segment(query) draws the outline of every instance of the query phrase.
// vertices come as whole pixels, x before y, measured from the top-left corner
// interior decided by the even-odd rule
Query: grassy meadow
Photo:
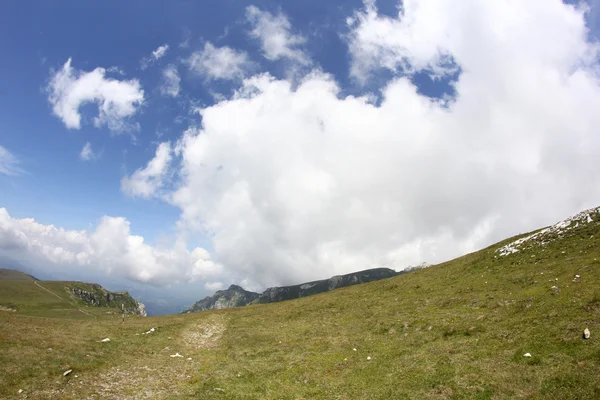
[[[496,250],[515,238],[451,261],[397,277],[291,301],[226,310],[146,318],[129,316],[123,324],[117,310],[88,307],[72,301],[61,282],[39,282],[56,296],[26,281],[0,281],[0,305],[17,311],[0,311],[0,398],[57,399],[495,399],[600,399],[600,222],[594,221],[574,228],[547,243],[501,257]],[[592,337],[585,341],[581,336],[587,326]]]

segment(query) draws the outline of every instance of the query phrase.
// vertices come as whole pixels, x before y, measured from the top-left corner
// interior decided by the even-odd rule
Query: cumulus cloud
[[[263,11],[255,6],[250,6],[246,8],[246,16],[252,27],[250,34],[252,37],[260,41],[264,57],[273,61],[283,59],[291,60],[303,65],[308,65],[311,63],[310,59],[301,48],[306,42],[306,38],[301,35],[291,33],[292,28],[291,24],[285,14],[281,13],[274,15],[267,11]]]
[[[370,267],[387,266],[399,269],[425,261],[439,262],[482,247],[510,235],[543,226],[597,203],[600,198],[600,175],[596,164],[600,156],[600,112],[600,89],[596,66],[597,44],[588,41],[583,11],[558,1],[541,0],[498,2],[435,0],[425,2],[404,0],[402,13],[397,19],[379,15],[372,4],[355,16],[350,45],[354,74],[365,74],[379,67],[398,72],[400,66],[439,75],[449,59],[462,71],[453,84],[456,95],[451,102],[424,97],[402,71],[382,88],[381,102],[374,104],[369,97],[343,97],[333,76],[313,72],[297,85],[265,75],[248,78],[232,97],[200,110],[202,125],[187,131],[175,148],[181,159],[179,188],[169,196],[169,201],[181,209],[180,227],[210,235],[214,249],[213,259],[226,266],[229,279],[264,286],[297,282]]]
[[[233,80],[243,78],[248,70],[252,68],[253,65],[246,52],[236,50],[226,46],[220,47],[214,47],[210,42],[206,42],[203,50],[195,52],[188,58],[187,63],[190,71],[202,76],[209,80],[215,79],[226,80]]]
[[[137,197],[148,198],[157,194],[157,191],[162,187],[167,176],[169,167],[172,159],[172,150],[169,142],[163,142],[157,148],[154,158],[148,163],[146,167],[135,171],[130,177],[123,177],[121,181],[121,190],[126,194],[132,197]]]
[[[19,160],[3,146],[0,146],[0,174],[11,176],[19,175],[23,173],[23,170],[19,166]]]
[[[153,284],[168,284],[186,281],[210,281],[221,272],[222,267],[211,260],[207,250],[197,248],[189,252],[183,243],[177,242],[172,247],[155,247],[146,243],[143,237],[131,234],[130,222],[121,217],[102,217],[94,230],[72,231],[49,225],[43,225],[32,219],[19,219],[11,217],[5,208],[0,208],[0,255],[23,262],[34,268],[51,268],[55,271],[74,269],[78,270],[101,271],[110,275]]]
[[[102,68],[97,68],[89,72],[82,71],[74,69],[71,65],[72,61],[70,57],[62,68],[54,73],[47,88],[48,99],[53,108],[53,113],[62,120],[66,127],[70,129],[80,129],[82,116],[80,112],[80,107],[89,103],[95,103],[98,107],[98,114],[93,120],[95,127],[106,125],[112,132],[120,132],[132,129],[138,126],[131,123],[130,118],[136,114],[144,99],[144,94],[138,80],[118,80],[105,77],[106,70]]]
[[[169,48],[169,44],[165,44],[161,46],[160,46],[155,50],[154,50],[150,56],[146,57],[141,60],[141,66],[142,70],[146,69],[147,68],[152,64],[157,61],[161,58],[165,56]]]
[[[162,84],[160,88],[161,93],[166,96],[177,97],[180,92],[180,82],[181,80],[177,70],[176,66],[171,64],[165,68],[162,72],[163,78]]]
[[[85,161],[89,161],[94,159],[98,156],[97,155],[93,150],[90,142],[86,142],[79,155],[81,160]]]

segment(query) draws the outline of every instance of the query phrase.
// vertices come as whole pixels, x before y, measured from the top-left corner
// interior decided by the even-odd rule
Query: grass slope
[[[286,302],[172,316],[127,319],[125,325],[113,316],[93,318],[83,315],[83,320],[36,317],[6,312],[0,314],[0,398],[9,398],[122,399],[126,398],[269,399],[542,399],[600,399],[600,223],[595,221],[562,233],[561,238],[502,257],[495,250],[513,239],[472,254],[413,273]],[[593,334],[588,341],[580,337],[587,326]],[[63,378],[62,371],[73,368],[73,374]],[[112,339],[107,343],[98,342],[106,336]],[[158,329],[144,336],[151,326]],[[169,357],[177,352],[184,357]]]
[[[79,282],[46,281],[26,280],[0,280],[0,310],[11,310],[19,315],[68,318],[80,319],[101,316],[108,313],[114,314],[119,313],[120,304],[115,307],[90,307],[67,290],[75,287],[93,292],[95,285]]]

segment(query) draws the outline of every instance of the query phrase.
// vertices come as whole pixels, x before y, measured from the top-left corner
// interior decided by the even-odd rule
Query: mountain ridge
[[[228,289],[216,291],[214,295],[205,297],[180,313],[205,311],[215,309],[242,307],[251,304],[263,304],[284,301],[313,295],[330,291],[335,289],[362,283],[388,278],[417,269],[425,267],[424,265],[418,267],[414,267],[409,270],[398,272],[388,268],[376,268],[363,270],[341,275],[336,275],[327,279],[317,280],[294,285],[273,287],[268,288],[262,293],[251,292],[247,291],[238,285],[232,284]]]

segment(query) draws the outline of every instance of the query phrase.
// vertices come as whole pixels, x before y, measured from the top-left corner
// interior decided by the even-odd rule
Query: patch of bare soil
[[[187,345],[196,349],[212,349],[218,347],[222,336],[226,329],[226,320],[224,316],[218,315],[214,315],[198,323],[196,323],[188,327],[182,334],[182,339]]]
[[[3,306],[0,305],[0,311],[11,312],[15,312],[18,310],[9,307]]]

